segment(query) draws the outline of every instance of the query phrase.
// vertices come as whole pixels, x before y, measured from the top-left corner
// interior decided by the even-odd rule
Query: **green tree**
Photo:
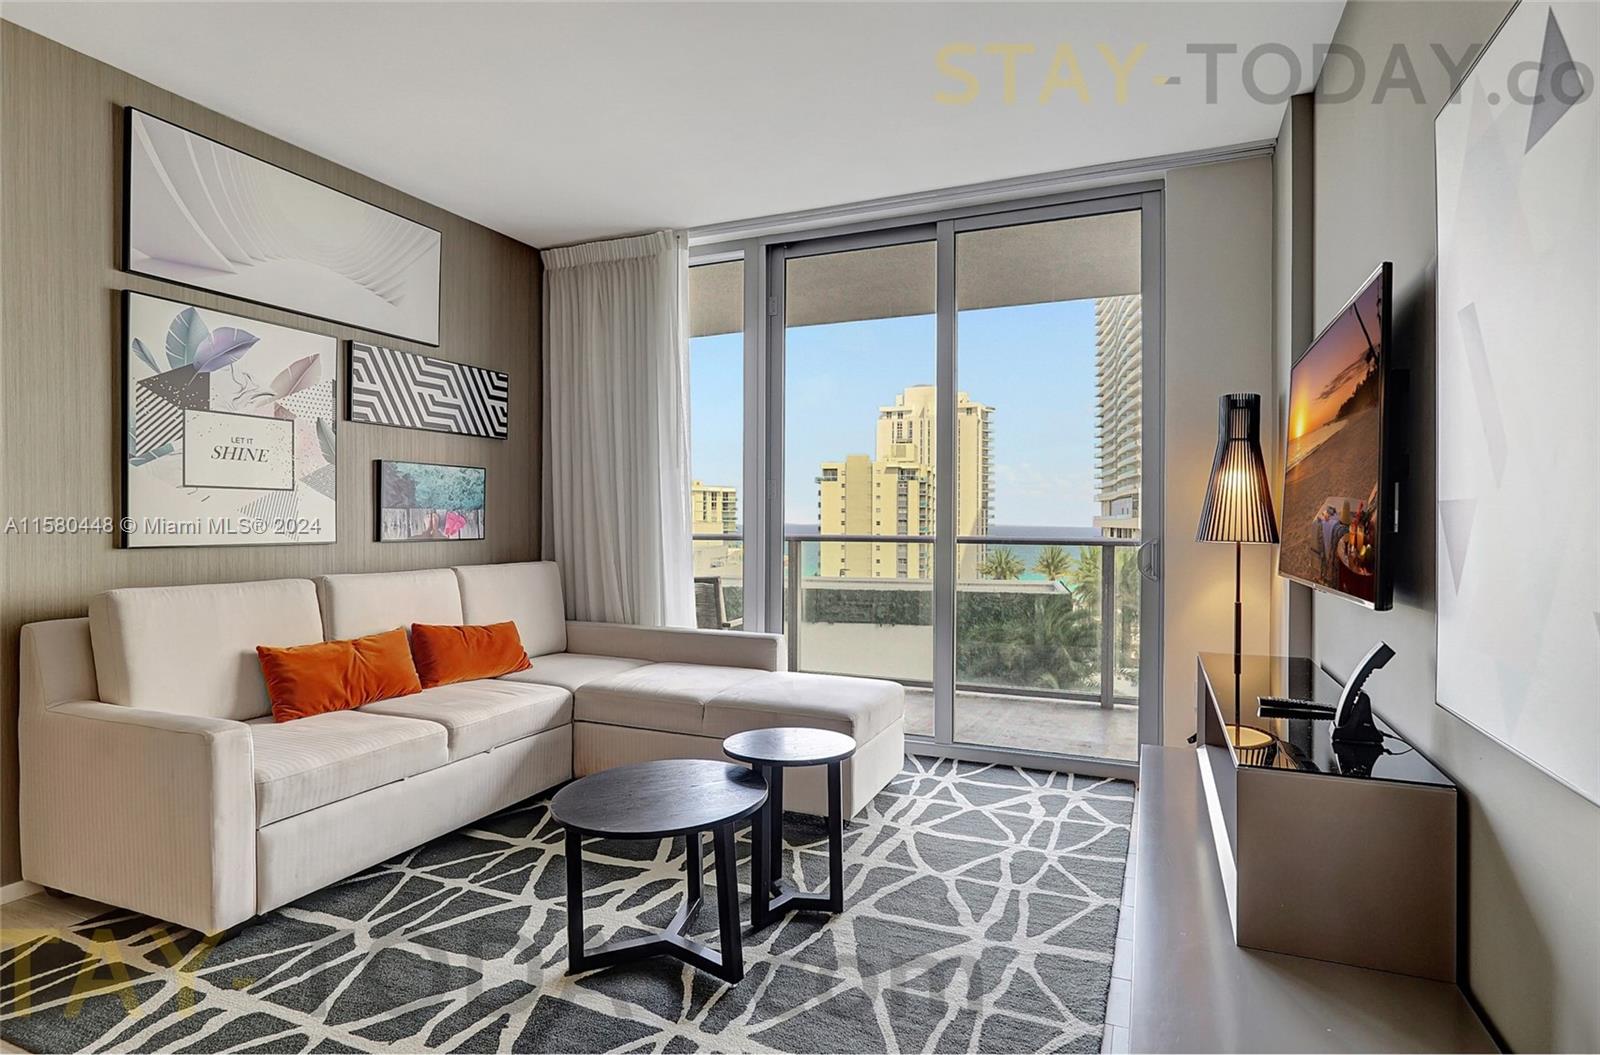
[[[985,578],[999,580],[1015,580],[1020,578],[1025,569],[1023,564],[1014,551],[1006,547],[997,547],[989,551],[979,566],[979,574]]]
[[[984,592],[973,591],[960,594],[958,613],[961,632],[958,638],[958,680],[1001,687],[1034,688],[1057,690],[1086,688],[1094,681],[1098,662],[1098,632],[1093,622],[1066,591],[1049,594]]]
[[[1136,548],[1123,548],[1115,551],[1116,559],[1116,616],[1119,628],[1115,649],[1117,668],[1125,679],[1136,684],[1139,676],[1141,581]]]
[[[1115,666],[1125,681],[1137,680],[1139,653],[1140,580],[1136,552],[1132,547],[1109,550],[1115,555],[1114,570]],[[1106,547],[1085,546],[1079,548],[1064,579],[1079,608],[1092,613],[1097,626],[1101,611],[1102,562]]]
[[[1048,580],[1055,581],[1066,577],[1072,566],[1071,559],[1063,548],[1057,545],[1048,545],[1042,548],[1035,562],[1033,570]]]

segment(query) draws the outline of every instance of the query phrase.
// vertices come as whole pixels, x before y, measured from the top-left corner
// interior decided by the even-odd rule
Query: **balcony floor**
[[[958,691],[955,703],[955,740],[960,743],[1014,748],[1033,752],[1075,755],[1134,762],[1138,760],[1138,715],[1135,706],[1121,705],[1106,709],[1092,702],[971,693]],[[906,734],[933,736],[933,702],[931,689],[906,687]]]

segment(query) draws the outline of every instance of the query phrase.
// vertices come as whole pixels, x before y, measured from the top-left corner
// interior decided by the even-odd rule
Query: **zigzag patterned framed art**
[[[508,375],[498,371],[351,340],[349,347],[349,394],[348,417],[350,421],[500,439],[508,437]]]

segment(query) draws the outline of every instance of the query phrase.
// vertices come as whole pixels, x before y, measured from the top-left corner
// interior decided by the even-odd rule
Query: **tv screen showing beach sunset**
[[[1381,274],[1344,310],[1292,369],[1288,420],[1280,573],[1373,603],[1376,597],[1375,577],[1379,535],[1382,357]]]

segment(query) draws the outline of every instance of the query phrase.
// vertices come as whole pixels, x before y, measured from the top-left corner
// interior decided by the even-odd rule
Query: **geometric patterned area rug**
[[[745,939],[746,978],[732,987],[667,958],[567,977],[562,830],[548,818],[548,794],[465,828],[260,918],[215,947],[146,917],[115,911],[58,934],[7,935],[0,971],[0,1036],[29,1051],[326,1052],[386,1051],[533,1052],[1047,1052],[1100,1050],[1133,803],[1133,787],[1125,782],[942,760],[908,758],[903,773],[846,828],[846,912],[796,915]],[[666,925],[683,897],[685,849],[680,839],[658,842],[586,842],[586,915],[591,943]],[[819,820],[796,814],[786,818],[788,872],[812,888],[826,884],[826,844]],[[714,881],[708,844],[705,900],[694,932],[715,943]],[[748,921],[748,861],[740,869]]]

